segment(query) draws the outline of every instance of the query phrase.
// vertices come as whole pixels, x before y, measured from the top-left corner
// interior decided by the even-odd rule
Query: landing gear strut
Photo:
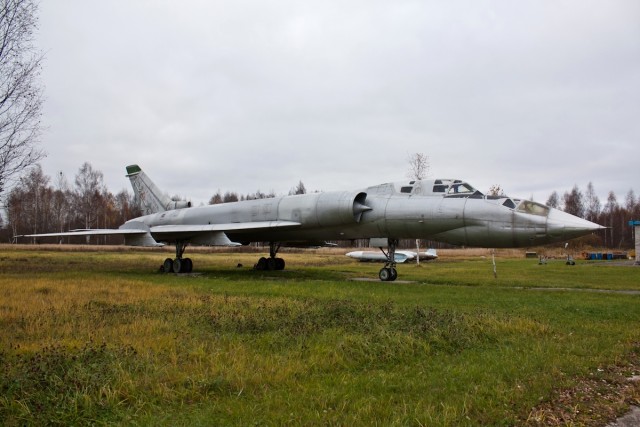
[[[185,250],[188,243],[183,241],[176,241],[176,259],[166,258],[161,269],[165,273],[191,273],[193,269],[193,264],[191,258],[181,258]]]
[[[270,254],[269,258],[261,257],[258,261],[254,266],[255,270],[262,271],[269,270],[267,271],[284,270],[285,266],[285,262],[284,259],[276,257],[277,253],[281,247],[281,243],[269,242]]]
[[[388,249],[387,253],[383,248],[379,248],[387,258],[385,265],[379,272],[379,277],[381,281],[394,281],[397,279],[398,275],[396,268],[395,255],[396,247],[398,243],[398,239],[393,239],[389,238],[388,241]]]

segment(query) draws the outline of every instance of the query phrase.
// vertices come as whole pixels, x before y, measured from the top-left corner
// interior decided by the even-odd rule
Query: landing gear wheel
[[[162,266],[162,271],[165,273],[190,273],[193,268],[193,264],[190,258],[182,258],[185,250],[189,242],[180,240],[175,242],[176,248],[176,256],[174,259],[166,258]]]
[[[170,258],[166,258],[163,264],[163,271],[164,273],[168,273],[173,271],[173,260]]]
[[[177,258],[173,260],[173,272],[177,274],[182,272],[183,264],[183,260],[179,258]]]
[[[263,257],[261,257],[258,261],[256,265],[255,264],[254,269],[259,271],[263,271],[267,269],[267,258]]]
[[[269,242],[269,258],[261,257],[258,261],[254,266],[254,269],[260,271],[280,271],[285,269],[285,263],[284,259],[276,257],[277,253],[280,248],[280,244],[276,242]]]
[[[379,272],[379,277],[381,281],[394,281],[397,279],[398,275],[397,270],[394,268],[384,267],[386,268],[382,268]]]
[[[183,266],[183,272],[186,273],[191,273],[193,269],[193,263],[191,259],[189,258],[185,258],[182,260]]]

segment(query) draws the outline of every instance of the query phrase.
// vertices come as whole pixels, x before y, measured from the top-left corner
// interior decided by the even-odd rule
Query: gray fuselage
[[[242,243],[261,242],[300,243],[380,237],[397,239],[408,238],[428,239],[464,246],[493,247],[525,247],[562,241],[583,235],[600,228],[598,225],[534,202],[503,197],[487,197],[460,180],[423,180],[404,184],[392,183],[370,187],[361,191],[324,192],[245,201],[173,210],[148,215],[129,221],[142,222],[150,227],[168,225],[242,224],[266,222],[286,221],[300,224],[293,227],[225,231],[231,241]]]

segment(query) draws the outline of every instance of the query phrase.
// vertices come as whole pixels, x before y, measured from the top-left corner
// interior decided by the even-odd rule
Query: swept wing
[[[226,232],[237,231],[249,232],[275,228],[287,228],[300,226],[301,224],[297,222],[287,221],[262,221],[256,222],[191,225],[165,225],[153,226],[149,228],[150,235],[157,241],[162,242],[174,242],[188,240],[195,244],[218,246],[238,246],[240,243],[233,242],[227,237]]]
[[[242,231],[249,232],[273,228],[290,227],[296,227],[302,225],[298,222],[286,221],[270,221],[216,224],[202,224],[188,225],[182,224],[154,226],[150,227],[141,222],[130,221],[118,229],[82,229],[65,232],[22,235],[17,237],[30,237],[34,238],[92,236],[117,235],[124,236],[128,245],[141,246],[157,246],[161,243],[170,243],[187,240],[197,244],[217,246],[236,246],[241,244],[232,241],[227,237],[226,232],[233,231]]]

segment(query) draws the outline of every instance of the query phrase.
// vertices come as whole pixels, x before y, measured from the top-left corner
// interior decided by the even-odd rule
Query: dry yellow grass
[[[605,358],[623,357],[637,339],[637,312],[631,310],[634,296],[567,293],[560,299],[549,293],[506,289],[483,283],[487,260],[464,261],[492,255],[488,250],[439,251],[445,261],[426,268],[431,283],[389,284],[347,281],[348,277],[366,268],[375,272],[377,266],[362,265],[341,255],[347,250],[330,249],[286,254],[293,271],[265,274],[235,268],[236,261],[248,264],[257,257],[252,253],[193,253],[206,271],[200,277],[164,275],[153,272],[168,250],[120,253],[122,248],[91,247],[87,252],[64,253],[11,247],[0,254],[0,359],[8,382],[0,383],[8,392],[0,398],[0,424],[13,425],[54,421],[60,424],[105,423],[156,424],[282,424],[465,424],[513,424],[525,417],[539,396],[547,396],[557,376],[539,369],[547,365],[576,376]],[[607,282],[620,281],[635,271],[609,273],[602,269],[571,269],[530,266],[521,252],[498,252],[497,256],[521,258],[503,263],[504,276],[522,278],[523,273],[555,282],[564,275],[587,277],[606,273]],[[407,276],[420,277],[423,272],[406,269]],[[63,414],[65,418],[37,418],[40,410],[48,417]],[[470,287],[470,277],[481,282]]]

